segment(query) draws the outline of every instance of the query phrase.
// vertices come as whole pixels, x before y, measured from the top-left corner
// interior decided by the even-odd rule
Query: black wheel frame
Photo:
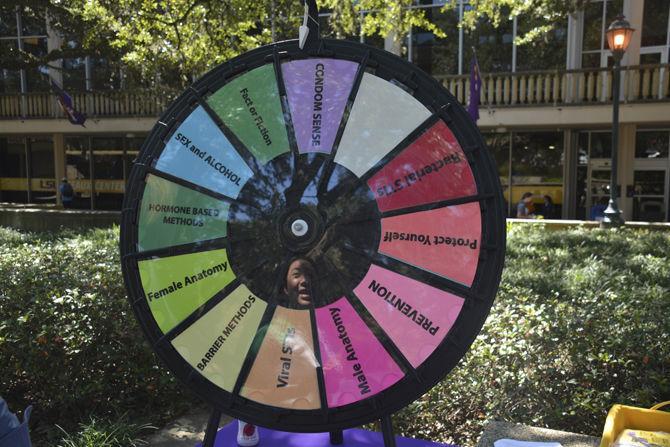
[[[304,51],[299,49],[296,40],[282,42],[255,49],[216,67],[191,86],[169,106],[145,141],[130,175],[123,206],[120,244],[123,274],[130,302],[141,327],[154,350],[178,379],[205,401],[229,415],[264,427],[299,432],[320,432],[346,428],[367,423],[397,411],[421,396],[446,376],[459,362],[481,329],[490,310],[499,285],[504,261],[506,229],[503,196],[495,164],[477,128],[458,101],[434,79],[408,62],[387,52],[354,42],[322,39],[316,49]],[[342,59],[360,64],[351,98],[355,95],[364,71],[401,85],[449,127],[466,155],[478,189],[478,195],[466,202],[478,202],[481,210],[481,248],[476,273],[471,287],[440,284],[438,286],[465,299],[463,308],[456,322],[437,349],[415,370],[387,389],[364,400],[340,407],[311,410],[289,410],[261,404],[223,390],[199,374],[172,346],[156,324],[146,301],[138,270],[138,261],[153,254],[138,252],[138,217],[147,174],[152,173],[151,163],[158,158],[172,132],[194,107],[204,103],[206,98],[236,76],[266,64],[274,64],[277,74],[280,62],[315,57]],[[180,254],[180,246],[160,251],[164,255]],[[280,95],[286,94],[279,75],[278,82]],[[335,158],[336,145],[330,157]]]

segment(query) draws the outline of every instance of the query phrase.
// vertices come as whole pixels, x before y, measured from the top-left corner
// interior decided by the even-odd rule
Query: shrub
[[[136,424],[128,421],[126,416],[124,415],[111,422],[104,421],[99,420],[91,416],[88,422],[80,424],[79,431],[73,434],[69,433],[58,425],[58,427],[65,435],[57,447],[138,447],[148,444],[141,438],[148,432],[156,428],[146,424]]]
[[[170,413],[193,401],[180,394],[180,389],[150,349],[135,319],[126,296],[120,270],[118,243],[118,228],[111,230],[94,230],[79,234],[67,231],[54,234],[28,234],[0,228],[0,360],[0,390],[12,409],[23,408],[31,403],[36,406],[32,425],[33,438],[51,440],[57,434],[53,424],[59,422],[67,430],[73,429],[78,421],[88,420],[89,415],[108,417],[115,413],[126,411],[159,420],[163,412]]]
[[[397,428],[404,433],[464,445],[474,445],[486,421],[497,419],[601,436],[607,411],[613,403],[621,403],[646,407],[670,397],[670,234],[665,232],[578,230],[551,232],[516,224],[508,233],[506,266],[498,295],[484,328],[459,366],[443,381],[396,417]]]
[[[400,434],[473,446],[486,421],[500,419],[596,435],[600,435],[607,410],[614,402],[645,406],[670,398],[670,232],[575,230],[550,232],[518,224],[509,230],[506,265],[500,290],[485,327],[459,366],[446,379],[393,418]],[[62,440],[74,442],[111,431],[119,411],[128,411],[130,420],[158,422],[194,403],[153,354],[137,324],[125,296],[117,248],[118,230],[95,230],[84,233],[29,234],[0,228],[0,389],[13,410],[33,403],[36,407],[32,436],[54,445],[60,437],[52,424],[59,423],[72,434],[80,421],[88,421],[78,435]]]

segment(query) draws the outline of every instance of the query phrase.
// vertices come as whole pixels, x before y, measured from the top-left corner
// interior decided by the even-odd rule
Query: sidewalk
[[[194,447],[203,441],[205,428],[210,413],[205,409],[201,409],[174,421],[147,440],[148,445],[152,447]],[[264,445],[268,447],[335,447],[331,443],[329,432],[313,433],[291,433],[258,427],[261,442],[259,446]],[[384,447],[382,433],[359,428],[344,429],[342,443],[338,447]],[[401,447],[459,447],[454,445],[439,443],[428,440],[407,438],[396,434],[396,446]],[[231,424],[219,431],[216,441],[216,447],[236,447],[237,424]],[[223,416],[219,427],[226,426],[232,420],[229,416]],[[591,446],[568,446],[572,447],[593,447]]]
[[[202,442],[204,438],[206,426],[210,415],[210,408],[204,407],[181,417],[170,423],[153,435],[147,439],[148,445],[152,447],[193,447],[197,444]],[[219,426],[221,427],[229,423],[233,419],[223,414]]]
[[[560,443],[562,447],[600,447],[600,438],[586,435],[524,425],[510,422],[498,421],[491,421],[485,428],[476,447],[493,447],[496,440],[501,439],[514,439],[522,441],[541,442],[556,442]]]
[[[600,438],[585,435],[554,430],[501,421],[491,421],[485,428],[476,447],[493,447],[494,442],[499,439],[508,438],[526,441],[549,442],[559,442],[564,447],[600,447]],[[148,445],[152,447],[193,447],[204,440],[205,429],[211,412],[206,406],[175,420],[147,439]],[[233,419],[228,416],[222,415],[219,427],[223,427]],[[411,440],[411,443],[425,444],[427,441]],[[351,430],[354,432],[362,430]]]

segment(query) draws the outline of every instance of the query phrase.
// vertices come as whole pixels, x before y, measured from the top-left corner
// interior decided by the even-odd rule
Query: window
[[[579,132],[577,140],[577,166],[575,182],[575,216],[577,219],[584,220],[586,219],[586,214],[588,191],[587,186],[589,155],[589,132]]]
[[[615,19],[619,16],[623,14],[624,9],[623,0],[604,0],[605,16],[605,21],[603,25],[603,49],[608,50],[608,46],[606,36],[605,38],[604,32]]]
[[[76,191],[75,207],[109,210],[116,210],[121,209],[125,187],[133,163],[138,154],[145,137],[128,134],[124,136],[109,135],[89,137],[85,136],[69,136],[65,138],[66,160],[66,169],[67,177]]]
[[[90,166],[89,159],[90,155],[89,150],[89,137],[65,137],[66,161],[66,174],[68,179],[90,179]]]
[[[609,198],[611,171],[611,156],[612,140],[610,131],[582,131],[578,133],[577,150],[578,160],[576,178],[576,215],[577,219],[599,220],[603,218],[602,212],[606,207]]]
[[[483,135],[490,153],[493,157],[496,165],[506,203],[506,210],[509,214],[509,184],[510,176],[509,178],[510,134],[508,133],[495,133],[491,132]]]
[[[658,53],[653,53],[641,54],[640,57],[640,65],[649,65],[660,64],[661,62],[662,57],[660,52],[656,52]]]
[[[526,184],[537,183],[542,184],[561,183],[563,174],[563,132],[530,132],[526,133],[514,133],[512,160],[513,184]]]
[[[500,180],[504,187],[509,183],[509,145],[510,133],[495,133],[491,132],[484,135],[486,143],[493,157],[496,164]]]
[[[11,59],[20,60],[25,58],[18,55],[19,44],[25,52],[39,59],[43,58],[48,54],[46,28],[46,21],[43,14],[28,7],[24,7],[20,13],[21,33],[22,38],[19,42],[17,28],[17,12],[5,10],[0,15],[0,53],[10,54]],[[24,70],[26,82],[25,88],[29,91],[43,91],[49,89],[47,74],[47,67],[40,67],[36,69],[28,69]],[[14,93],[21,92],[21,70],[12,70],[4,67],[0,72],[0,93]]]
[[[123,137],[95,137],[91,139],[94,164],[93,175],[95,182],[94,190],[95,194],[95,209],[120,209],[122,205],[124,188],[125,186],[124,180]]]
[[[0,37],[17,37],[16,14],[8,8],[0,12]]]
[[[45,17],[41,11],[36,11],[30,8],[26,7],[21,11],[22,36],[47,36]]]
[[[567,19],[552,24],[552,29],[532,42],[517,46],[517,59],[516,70],[534,70],[557,69],[565,68],[567,49]],[[518,35],[522,36],[539,24],[526,21],[522,16],[517,19]]]
[[[602,47],[602,42],[603,24],[602,20],[603,8],[604,7],[603,2],[591,2],[593,3],[588,3],[584,9],[584,21],[583,42],[582,46],[583,52],[592,51],[600,51]]]
[[[21,137],[9,137],[5,138],[0,138],[0,201],[20,202],[24,203],[29,201],[28,185],[26,180],[28,176],[26,153],[25,139]]]
[[[0,71],[0,93],[16,93],[21,91],[20,72],[19,70],[11,70],[3,67]],[[17,43],[16,39],[2,39],[0,42],[0,53],[8,54],[17,51]]]
[[[502,21],[497,29],[493,27],[491,23],[485,18],[481,18],[475,30],[466,30],[464,34],[464,60],[470,60],[471,48],[475,48],[477,52],[477,56],[480,67],[483,73],[498,72],[512,72],[512,55],[514,35],[513,30],[513,20]]]
[[[589,160],[600,159],[611,159],[611,154],[612,140],[610,131],[584,131],[579,133],[578,146],[578,165],[582,165],[585,166],[589,164]]]
[[[96,179],[123,179],[123,142],[122,138],[111,137],[97,138],[92,138],[92,144],[94,159],[94,174]]]
[[[652,159],[668,158],[670,143],[670,130],[638,130],[636,134],[635,158]]]
[[[612,150],[612,137],[611,132],[607,131],[608,132],[591,132],[590,158],[593,159],[603,158],[604,159],[611,159]]]
[[[78,208],[92,208],[91,182],[90,143],[90,138],[82,136],[65,137],[66,165],[66,176],[73,187],[75,192],[73,207]]]
[[[121,86],[121,74],[119,68],[108,60],[103,58],[96,58],[90,57],[92,81],[93,88],[97,90],[110,90],[119,89]]]
[[[634,170],[634,177],[633,221],[663,221],[666,217],[665,193],[666,177],[666,170]]]
[[[31,188],[30,201],[38,203],[55,203],[56,186],[53,143],[51,137],[28,137],[27,140],[29,150],[30,176]]]
[[[36,68],[26,69],[27,85],[27,91],[49,91],[50,88],[48,74],[48,70],[46,66]],[[24,51],[38,58],[43,58],[48,54],[47,43],[47,39],[42,37],[23,38]]]
[[[63,59],[63,88],[66,90],[80,91],[85,90],[85,58],[70,58],[68,59]]]
[[[644,8],[641,38],[641,47],[656,46],[663,46],[668,45],[668,23],[670,12],[670,0],[648,0],[644,2]]]
[[[452,9],[445,13],[441,11],[442,7],[433,7],[425,9],[426,18],[447,34],[446,38],[438,38],[431,32],[418,28],[413,28],[411,36],[412,42],[411,61],[425,71],[434,76],[458,74],[459,37],[458,20],[458,8]]]
[[[21,90],[20,71],[18,70],[0,69],[0,93],[19,93]]]
[[[24,139],[21,137],[10,137],[6,138],[0,138],[0,177],[13,178],[27,178],[26,156]]]
[[[53,144],[51,138],[38,137],[40,138],[29,138],[28,142],[30,150],[31,177],[36,178],[53,179],[55,174]]]
[[[594,0],[586,5],[583,14],[582,68],[598,67],[603,66],[603,53],[609,54],[609,50],[605,35],[605,31],[613,20],[619,15],[623,13],[623,0]]]
[[[525,192],[533,193],[534,213],[543,215],[547,218],[560,218],[563,192],[563,165],[564,161],[563,132],[527,132],[513,134],[512,163],[512,202],[515,206]],[[549,216],[543,210],[545,196],[549,196],[553,205]]]

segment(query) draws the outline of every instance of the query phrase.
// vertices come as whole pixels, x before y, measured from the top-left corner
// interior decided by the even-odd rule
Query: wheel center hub
[[[323,220],[314,209],[307,207],[302,207],[286,212],[279,220],[279,229],[280,237],[287,249],[294,252],[303,252],[308,250],[318,243],[323,234],[324,228]]]
[[[302,219],[295,219],[291,225],[291,230],[294,236],[299,237],[301,237],[305,235],[310,230],[306,221]]]

